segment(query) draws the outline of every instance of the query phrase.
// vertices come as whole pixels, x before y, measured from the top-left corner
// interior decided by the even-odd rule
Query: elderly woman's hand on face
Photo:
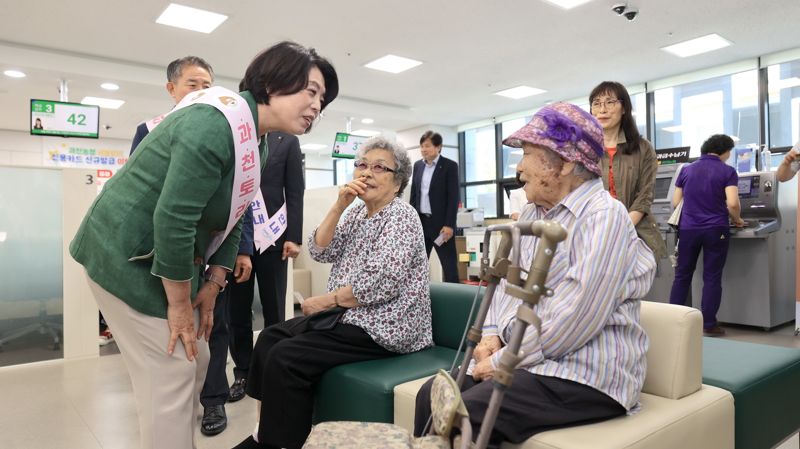
[[[367,184],[365,182],[366,177],[362,176],[351,181],[340,188],[337,203],[339,207],[343,210],[350,206],[357,196],[364,194],[367,188]]]
[[[327,310],[335,306],[335,299],[333,293],[327,293],[327,294],[311,297],[303,301],[301,307],[303,314],[307,316],[323,311]]]

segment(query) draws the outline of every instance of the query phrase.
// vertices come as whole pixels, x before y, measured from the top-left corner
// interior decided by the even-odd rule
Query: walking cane
[[[541,322],[533,309],[543,294],[551,296],[553,292],[544,285],[558,243],[566,238],[567,232],[563,226],[551,220],[539,220],[532,222],[520,222],[509,224],[488,226],[485,234],[481,265],[480,278],[487,283],[482,302],[474,322],[468,333],[467,349],[456,380],[459,388],[463,385],[467,370],[475,348],[481,339],[483,325],[495,291],[501,279],[507,278],[506,293],[523,301],[517,311],[517,319],[512,330],[512,335],[493,378],[493,392],[475,445],[475,449],[486,449],[505,391],[512,384],[513,372],[520,360],[519,351],[526,327],[533,324],[541,333]],[[522,235],[530,235],[539,237],[540,241],[525,280],[521,279],[520,254],[520,239]],[[502,236],[493,263],[489,262],[489,241],[493,232],[500,232]]]

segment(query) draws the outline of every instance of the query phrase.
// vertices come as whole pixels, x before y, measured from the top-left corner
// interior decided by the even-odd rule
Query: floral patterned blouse
[[[414,208],[400,199],[396,198],[372,217],[368,217],[365,205],[360,203],[347,211],[336,227],[332,241],[327,247],[320,247],[314,243],[316,230],[309,237],[308,247],[312,258],[319,262],[333,264],[327,286],[329,292],[352,284],[354,296],[362,306],[347,310],[341,322],[360,327],[370,335],[375,342],[390,351],[400,353],[414,352],[432,346],[432,332],[428,265],[420,220]]]

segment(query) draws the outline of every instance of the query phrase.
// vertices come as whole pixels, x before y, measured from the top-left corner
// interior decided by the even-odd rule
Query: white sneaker
[[[101,333],[100,333],[98,342],[100,346],[104,346],[114,341],[114,338],[112,334],[109,329],[106,329],[106,330]]]

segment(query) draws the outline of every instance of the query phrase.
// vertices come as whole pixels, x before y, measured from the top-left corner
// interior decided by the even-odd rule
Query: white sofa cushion
[[[689,449],[731,449],[734,445],[734,416],[733,397],[728,391],[703,384],[699,391],[678,400],[669,399],[643,393],[641,399],[643,410],[639,413],[599,423],[544,432],[536,435],[520,445],[505,443],[502,449],[529,449],[578,448],[609,449],[633,448],[640,449],[674,448]],[[394,423],[413,432],[414,409],[417,391],[428,378],[424,378],[397,385],[394,390]]]
[[[703,384],[699,391],[677,400],[646,394],[641,394],[642,412],[599,423],[573,427],[539,433],[520,445],[504,443],[500,449],[552,449],[556,448],[629,449],[730,449],[734,447],[734,409],[733,398],[729,391]]]
[[[702,378],[702,315],[698,310],[687,307],[647,301],[642,301],[641,312],[641,323],[648,335],[650,343],[647,355],[647,373],[642,392],[670,399],[679,399],[700,389]]]

